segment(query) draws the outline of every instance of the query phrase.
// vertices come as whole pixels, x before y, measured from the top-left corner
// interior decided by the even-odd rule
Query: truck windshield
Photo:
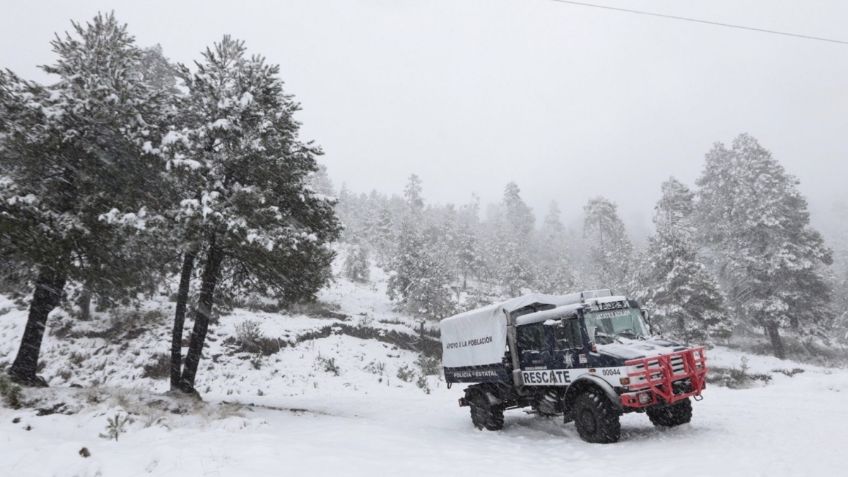
[[[598,344],[607,344],[613,342],[616,337],[621,337],[633,339],[637,339],[646,336],[646,327],[643,322],[640,310],[636,308],[625,309],[606,311],[590,311],[585,314],[585,320],[590,339]]]

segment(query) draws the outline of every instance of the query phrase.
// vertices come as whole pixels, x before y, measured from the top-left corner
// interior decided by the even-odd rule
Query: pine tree
[[[730,149],[718,142],[707,155],[706,166],[698,182],[698,220],[701,240],[711,251],[714,266],[733,309],[747,324],[763,327],[771,342],[774,354],[782,359],[785,354],[779,328],[788,327],[798,330],[813,327],[827,317],[826,305],[829,300],[830,290],[821,272],[821,266],[832,263],[831,255],[819,233],[810,227],[806,201],[797,190],[798,180],[792,176],[751,136],[743,134],[735,139]]]
[[[382,205],[379,210],[371,231],[371,241],[376,251],[377,263],[381,265],[387,265],[396,252],[398,240],[397,241],[398,234],[396,230],[395,218],[387,205]]]
[[[396,254],[389,266],[391,273],[387,285],[387,291],[389,298],[397,302],[400,308],[416,316],[431,318],[442,318],[451,314],[455,308],[450,287],[451,276],[448,268],[438,255],[433,245],[433,232],[424,233],[410,221],[405,221],[402,225]]]
[[[445,237],[445,229],[432,224],[432,217],[425,219],[421,180],[415,175],[411,175],[404,191],[404,210],[400,217],[400,229],[396,248],[388,267],[391,273],[387,285],[387,294],[402,309],[416,316],[428,318],[442,318],[452,313],[455,307],[450,286],[453,278],[451,271],[450,258],[445,252],[445,242],[450,241],[450,237]]]
[[[335,198],[335,190],[332,181],[329,176],[325,165],[319,164],[315,172],[311,174],[308,179],[308,185],[316,194],[320,194],[328,198]]]
[[[833,264],[830,276],[831,289],[833,290],[831,304],[831,313],[834,318],[833,326],[825,326],[823,331],[828,331],[828,335],[840,341],[843,346],[848,345],[848,222],[844,221],[832,224],[831,239],[830,243],[833,249]],[[833,216],[840,217],[848,217],[848,203],[839,202],[834,205]]]
[[[485,265],[485,261],[478,233],[480,227],[479,216],[479,199],[475,196],[472,202],[461,207],[458,214],[455,247],[455,254],[457,274],[461,280],[461,291],[467,290],[469,278],[477,278]]]
[[[165,57],[161,46],[157,44],[155,46],[142,49],[140,63],[140,73],[144,76],[146,81],[154,90],[171,94],[177,93],[176,89],[177,81],[177,73],[176,66]]]
[[[693,220],[694,194],[689,188],[675,179],[671,178],[662,184],[662,196],[655,208],[654,223],[657,232],[650,238],[646,256],[639,268],[642,277],[637,296],[654,315],[653,323],[660,330],[685,341],[698,340],[702,341],[711,338],[727,338],[730,332],[730,324],[723,307],[723,298],[716,281],[698,258]]]
[[[347,187],[343,182],[339,191],[335,209],[338,218],[343,227],[342,239],[349,242],[356,234],[354,223],[356,221],[355,212],[357,208],[356,197]]]
[[[227,37],[205,51],[194,73],[181,64],[178,73],[186,92],[180,100],[179,108],[182,113],[175,128],[168,134],[160,151],[173,175],[179,197],[176,208],[168,212],[174,224],[174,235],[182,238],[183,260],[172,341],[172,388],[193,393],[198,366],[217,295],[253,293],[274,297],[283,303],[312,299],[319,288],[331,278],[330,265],[333,255],[327,244],[338,237],[339,229],[332,202],[309,187],[309,179],[317,170],[316,158],[321,149],[298,139],[299,124],[292,117],[300,107],[284,92],[278,66],[266,64],[261,56],[247,57],[243,42]],[[202,263],[200,290],[188,352],[178,380],[181,336],[189,287],[196,260]]]
[[[343,272],[346,278],[352,281],[363,283],[368,282],[370,274],[367,249],[359,243],[355,243],[350,246],[343,265]]]
[[[158,162],[150,152],[158,143],[162,132],[158,129],[167,99],[143,74],[142,53],[125,27],[111,15],[98,15],[87,25],[73,23],[73,33],[55,37],[51,44],[59,59],[43,69],[58,80],[46,87],[20,79],[8,71],[0,74],[0,223],[4,253],[33,270],[34,290],[28,318],[17,356],[8,371],[13,378],[25,384],[45,384],[35,373],[48,314],[59,304],[68,282],[80,283],[96,295],[114,300],[132,295],[148,284],[156,264],[136,237],[148,222],[156,219],[145,214],[161,186],[157,172]]]
[[[421,264],[420,282],[414,287],[415,293],[414,301],[419,303],[417,311],[421,316],[437,319],[445,318],[456,311],[455,293],[452,285],[456,280],[454,257],[446,247],[447,243],[444,239],[443,231],[437,227],[431,226],[424,231],[424,260]]]
[[[627,235],[624,224],[618,216],[616,204],[603,197],[599,197],[590,200],[584,208],[584,222],[583,235],[589,244],[587,277],[592,287],[622,290],[626,289],[633,258],[633,247]]]
[[[422,192],[422,183],[420,178],[413,173],[409,178],[404,190],[404,196],[408,209],[408,213],[415,218],[419,218],[423,212],[424,208],[424,204]]]
[[[520,196],[520,190],[515,183],[509,182],[505,188],[504,195],[496,216],[494,227],[494,240],[488,251],[490,255],[488,259],[490,271],[506,296],[517,296],[533,286],[535,278],[529,247],[531,241],[535,220],[531,210]]]
[[[569,259],[565,228],[560,219],[561,213],[556,202],[551,202],[536,241],[535,254],[535,261],[537,265],[536,277],[537,281],[536,289],[544,293],[564,293],[574,286],[574,280]]]
[[[504,195],[502,203],[505,213],[506,224],[512,234],[519,238],[526,238],[530,236],[534,228],[535,222],[535,218],[530,207],[526,205],[520,194],[520,190],[516,183],[510,181],[505,188]]]

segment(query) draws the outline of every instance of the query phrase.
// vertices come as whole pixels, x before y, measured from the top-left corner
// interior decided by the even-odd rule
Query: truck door
[[[522,369],[538,367],[546,367],[550,355],[547,351],[544,327],[542,323],[535,323],[517,327],[517,346],[519,351],[520,365]]]
[[[579,321],[577,317],[563,319],[558,325],[552,327],[555,340],[553,361],[553,368],[566,368],[579,367],[579,363],[578,358],[583,349],[583,343]]]

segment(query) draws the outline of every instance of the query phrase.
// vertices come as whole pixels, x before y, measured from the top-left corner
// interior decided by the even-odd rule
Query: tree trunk
[[[180,382],[180,389],[187,393],[197,394],[194,386],[196,375],[213,309],[214,297],[214,292],[217,282],[221,263],[223,259],[223,252],[216,244],[215,236],[213,235],[209,242],[209,246],[202,275],[201,286],[193,328]]]
[[[63,274],[51,268],[41,267],[36,281],[27,321],[19,349],[16,358],[7,372],[16,383],[31,386],[46,386],[46,382],[36,375],[41,344],[49,313],[59,305],[66,278]]]
[[[676,319],[680,335],[684,339],[684,344],[689,345],[689,337],[686,328],[685,320],[683,316],[678,315]]]
[[[170,376],[170,384],[171,390],[177,390],[180,386],[182,362],[182,357],[181,352],[183,331],[191,278],[194,268],[196,256],[196,251],[190,250],[185,252],[181,272],[176,304],[173,328],[172,332]]]
[[[785,359],[785,352],[784,347],[781,336],[780,337],[778,323],[771,321],[766,323],[765,328],[771,342],[771,345],[775,356],[780,359]]]
[[[91,319],[91,306],[92,294],[87,287],[83,287],[78,298],[77,303],[80,309],[79,320],[87,321]]]

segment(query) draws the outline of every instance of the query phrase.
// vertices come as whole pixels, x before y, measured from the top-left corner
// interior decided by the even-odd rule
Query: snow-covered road
[[[96,437],[106,420],[104,414],[34,416],[31,412],[0,410],[0,476],[129,476],[136,475],[185,476],[377,475],[541,475],[552,472],[565,475],[685,475],[710,476],[843,475],[848,437],[848,411],[844,405],[848,389],[848,373],[818,370],[791,377],[777,375],[769,386],[743,390],[710,387],[703,402],[696,403],[693,423],[671,430],[655,430],[644,415],[624,415],[622,442],[610,445],[587,444],[579,439],[573,425],[564,425],[557,419],[543,419],[517,411],[508,411],[503,432],[485,432],[472,429],[466,410],[455,406],[461,390],[439,388],[427,396],[416,389],[383,387],[382,391],[318,394],[284,398],[263,396],[261,405],[224,419],[183,419],[178,427],[132,425],[117,443]],[[85,445],[93,456],[84,460],[77,453]],[[304,409],[300,411],[273,410],[269,406]],[[15,416],[24,418],[13,425]]]

